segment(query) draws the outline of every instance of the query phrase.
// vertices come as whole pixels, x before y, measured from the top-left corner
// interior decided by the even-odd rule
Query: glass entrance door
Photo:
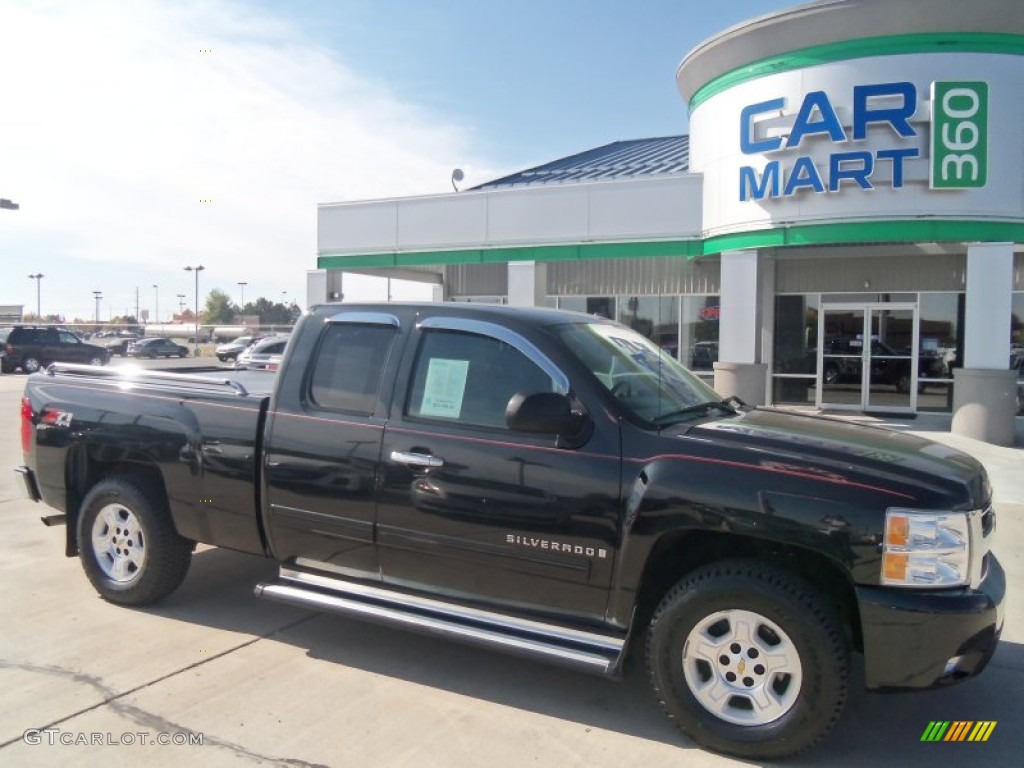
[[[901,413],[915,412],[917,403],[917,377],[918,329],[916,304],[878,303],[859,304],[824,304],[819,317],[818,373],[816,403],[819,408]]]

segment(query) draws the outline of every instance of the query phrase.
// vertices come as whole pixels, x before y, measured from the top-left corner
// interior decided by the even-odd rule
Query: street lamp
[[[94,321],[98,327],[99,322],[100,306],[100,302],[102,298],[102,291],[93,291],[93,296],[94,294],[96,305],[95,312],[95,316]]]
[[[40,293],[41,279],[45,276],[41,273],[34,274],[30,274],[28,277],[37,281],[37,314],[36,316],[37,322],[42,322],[41,310]]]
[[[241,293],[240,304],[239,306],[244,314],[244,289],[246,285],[247,287],[247,282],[238,282],[237,284],[240,288]]]
[[[179,305],[179,314],[182,313],[185,305],[184,299],[186,298],[185,294],[177,294],[178,301]]]
[[[198,302],[198,290],[199,272],[203,271],[205,267],[201,265],[194,266],[187,266],[183,269],[195,273],[195,356],[198,357],[200,353],[199,346],[199,325]]]
[[[155,289],[155,322],[159,324],[159,287],[156,283],[151,286]]]

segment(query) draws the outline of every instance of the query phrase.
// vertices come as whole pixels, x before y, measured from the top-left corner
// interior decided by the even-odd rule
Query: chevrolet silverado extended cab
[[[994,653],[1002,625],[1005,580],[990,548],[996,520],[985,470],[971,457],[930,441],[891,431],[726,401],[640,334],[603,318],[551,310],[438,304],[322,305],[301,318],[277,375],[252,374],[250,381],[60,365],[28,378],[22,405],[23,476],[28,495],[57,509],[43,521],[66,524],[66,555],[78,556],[95,589],[110,603],[141,606],[166,596],[183,581],[197,541],[273,558],[280,563],[279,577],[255,587],[262,597],[441,635],[611,676],[620,675],[629,648],[642,647],[655,696],[688,736],[711,749],[752,758],[775,758],[817,742],[838,718],[846,698],[851,658],[863,659],[865,684],[873,690],[929,689],[979,674]]]

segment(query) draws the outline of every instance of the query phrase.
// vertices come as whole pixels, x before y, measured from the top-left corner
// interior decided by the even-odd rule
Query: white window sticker
[[[464,396],[469,364],[469,360],[456,360],[433,358],[429,363],[419,415],[456,419],[460,416]]]

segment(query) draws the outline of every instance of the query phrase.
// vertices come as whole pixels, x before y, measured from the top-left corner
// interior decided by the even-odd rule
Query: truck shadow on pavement
[[[253,635],[296,647],[316,659],[534,713],[685,749],[698,749],[662,714],[648,687],[641,643],[634,641],[623,681],[615,682],[487,650],[334,615],[320,614],[255,598],[254,584],[275,575],[278,567],[272,561],[218,549],[196,552],[188,579],[174,595],[145,612],[185,622]],[[839,724],[819,745],[785,763],[789,765],[863,766],[868,765],[932,766],[943,760],[969,761],[975,765],[1019,764],[1019,735],[1024,727],[1024,645],[1003,641],[991,665],[980,677],[946,689],[917,694],[870,694],[864,691],[860,657],[854,655],[848,702]],[[998,721],[986,743],[922,743],[923,731],[934,721]]]

